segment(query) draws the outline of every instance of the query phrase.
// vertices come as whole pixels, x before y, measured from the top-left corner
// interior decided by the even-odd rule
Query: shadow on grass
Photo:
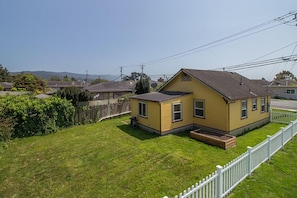
[[[146,140],[159,137],[159,135],[145,131],[141,129],[136,127],[137,128],[133,128],[129,125],[122,125],[118,126],[119,129],[128,134],[131,136],[132,136],[140,140]]]

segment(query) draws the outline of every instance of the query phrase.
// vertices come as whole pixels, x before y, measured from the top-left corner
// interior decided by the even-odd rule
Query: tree
[[[98,84],[102,82],[109,82],[107,80],[99,78],[96,79],[92,81],[91,81],[90,85],[93,85]]]
[[[54,75],[50,77],[50,81],[61,81],[61,80],[58,76]]]
[[[16,76],[14,80],[14,87],[18,89],[25,89],[26,91],[39,92],[44,92],[46,88],[46,81],[40,78],[39,78],[32,74],[20,74]]]
[[[63,81],[66,82],[70,82],[70,80],[68,76],[69,75],[65,75],[63,78]]]
[[[7,68],[4,68],[1,63],[0,66],[0,82],[8,82],[9,80],[9,76],[10,76],[8,71]]]
[[[283,70],[285,71],[280,72],[277,74],[276,74],[274,79],[277,80],[285,79],[287,78],[297,81],[297,79],[294,75],[294,74],[289,71]]]
[[[136,92],[134,93],[139,94],[149,93],[150,91],[150,85],[149,78],[141,78],[139,79],[141,80],[137,81],[135,89],[136,89]]]
[[[92,96],[88,91],[84,90],[80,90],[79,88],[73,87],[67,87],[63,89],[58,91],[57,94],[58,97],[62,98],[66,98],[67,100],[71,100],[72,104],[76,107],[78,106],[79,102],[88,101],[92,100],[93,97]]]

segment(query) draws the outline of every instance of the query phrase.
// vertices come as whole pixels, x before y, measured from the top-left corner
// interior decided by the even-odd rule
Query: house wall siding
[[[297,87],[292,86],[290,87],[278,86],[276,87],[272,87],[268,88],[273,92],[271,93],[274,93],[273,97],[285,98],[288,99],[297,100]],[[288,88],[290,90],[295,90],[295,94],[288,94],[287,92]]]
[[[265,97],[266,106],[265,111],[266,112],[261,112],[261,98],[263,97],[257,97],[257,110],[252,110],[252,98],[246,99],[247,101],[247,118],[242,119],[241,116],[241,101],[243,100],[236,100],[234,103],[230,103],[230,128],[229,132],[240,128],[242,129],[242,133],[243,132],[250,129],[252,123],[258,122],[260,120],[264,120],[268,118],[269,118],[269,113],[267,110],[268,106],[267,101],[270,102],[270,97]],[[244,128],[241,127],[246,127],[245,126],[248,128]]]
[[[161,103],[161,117],[162,121],[161,126],[161,133],[167,132],[167,131],[194,124],[192,122],[193,113],[192,112],[193,107],[192,98],[192,94],[190,94],[178,98],[178,99],[169,100]],[[172,105],[175,103],[181,103],[182,105],[182,119],[181,121],[173,122],[173,116]]]
[[[194,78],[190,81],[183,81],[181,74],[180,74],[167,85],[162,91],[177,91],[181,90],[187,92],[193,92],[192,99],[188,101],[193,105],[189,109],[189,115],[191,115],[190,119],[194,125],[203,127],[204,126],[210,128],[216,129],[222,131],[228,131],[228,107],[224,100],[222,96],[212,89]],[[194,109],[193,104],[195,99],[205,100],[204,106],[205,104],[205,118],[200,118],[194,117]]]
[[[135,99],[131,99],[131,113],[132,117],[136,117],[138,121],[139,124],[144,125],[155,130],[160,131],[160,124],[161,120],[160,115],[160,104],[157,102],[150,101],[146,101]],[[138,115],[138,102],[145,102],[147,106],[147,116],[146,118]]]

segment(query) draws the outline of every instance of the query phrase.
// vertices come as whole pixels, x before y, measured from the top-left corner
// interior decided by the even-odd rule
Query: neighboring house
[[[288,99],[297,100],[297,82],[292,80],[275,80],[277,81],[273,81],[269,87],[269,90],[273,93],[272,96],[274,98],[279,98]]]
[[[125,94],[130,94],[135,92],[135,89],[136,81],[108,81],[110,82],[105,82],[99,83],[95,85],[89,86],[84,89],[88,90],[91,93],[95,94],[95,98],[99,100],[110,99],[114,99],[119,97]]]
[[[75,81],[71,82],[59,81],[47,81],[47,89],[51,89],[52,90],[48,92],[56,92],[63,89],[67,87],[76,87],[80,89],[81,89],[85,86],[85,82],[83,81]]]
[[[4,82],[0,82],[0,86],[2,86],[4,88],[3,91],[11,91],[13,87],[13,83]]]
[[[144,129],[161,135],[195,128],[199,128],[213,132],[222,133],[228,133],[234,135],[238,135],[269,122],[270,94],[267,89],[248,79],[236,73],[231,72],[187,69],[182,69],[177,73],[158,90],[160,91],[135,96],[131,97],[131,116],[136,119],[139,126]]]

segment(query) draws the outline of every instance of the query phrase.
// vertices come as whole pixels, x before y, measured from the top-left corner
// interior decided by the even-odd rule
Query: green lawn
[[[230,198],[289,198],[297,196],[297,173],[296,169],[297,159],[297,139],[293,138],[284,148],[284,149],[275,154],[269,162],[261,165],[261,167],[254,171],[253,174],[237,186],[230,196]]]
[[[139,129],[134,129],[129,126],[129,116],[108,120],[99,123],[74,127],[62,130],[54,134],[12,140],[7,149],[1,150],[0,157],[0,197],[157,197],[161,198],[166,195],[172,197],[214,171],[217,165],[223,165],[245,152],[247,146],[254,146],[264,140],[267,135],[271,135],[278,131],[284,125],[272,123],[238,138],[236,147],[229,150],[224,150],[198,142],[188,136],[188,132],[180,133],[176,135],[159,136],[145,132]]]

